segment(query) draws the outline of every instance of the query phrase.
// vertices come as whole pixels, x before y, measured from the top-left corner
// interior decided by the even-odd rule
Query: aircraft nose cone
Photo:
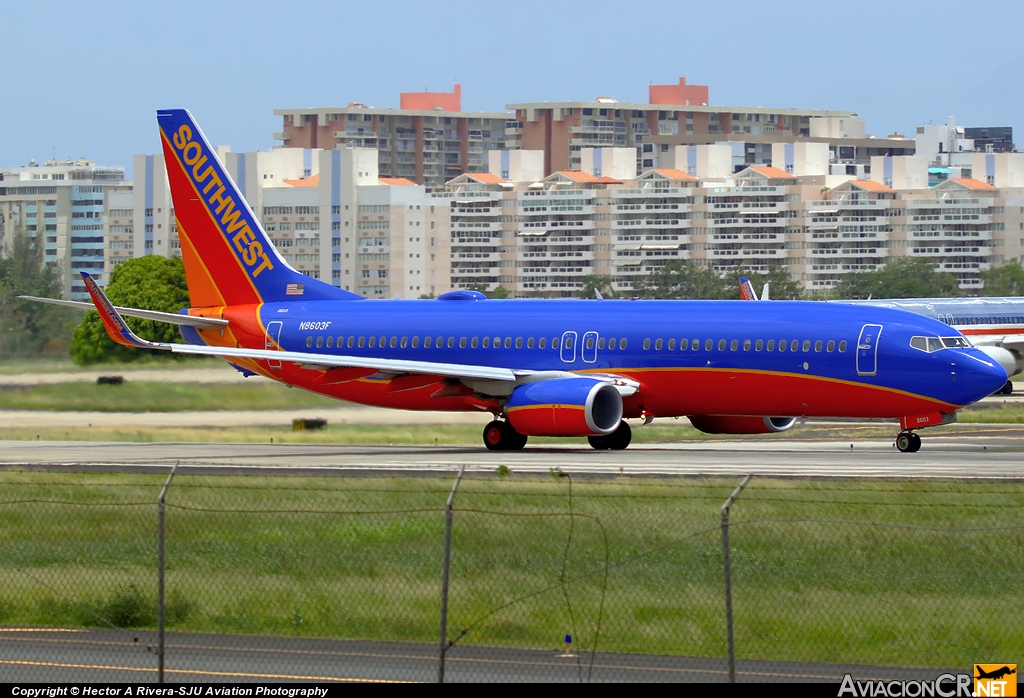
[[[991,395],[1004,386],[1008,377],[1005,369],[992,359],[980,352],[972,351],[959,362],[959,370],[965,375],[965,387],[968,392],[969,404]]]

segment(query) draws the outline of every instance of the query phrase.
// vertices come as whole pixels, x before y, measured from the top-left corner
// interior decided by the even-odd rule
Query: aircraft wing
[[[207,355],[225,358],[245,358],[259,360],[285,361],[307,366],[328,368],[341,367],[370,368],[387,372],[429,374],[459,378],[480,379],[515,382],[519,373],[506,368],[409,360],[399,360],[260,349],[255,349],[152,342],[139,337],[130,329],[91,276],[82,271],[82,277],[99,313],[105,329],[113,341],[128,347],[162,350],[185,354]],[[185,316],[172,315],[177,318]]]
[[[1004,335],[968,335],[968,337],[975,346],[1000,346],[1017,350],[1024,353],[1024,334],[1008,334]]]
[[[111,306],[123,316],[133,317],[164,322],[176,325],[210,329],[228,326],[229,321],[217,318],[207,318],[148,310]],[[51,304],[83,310],[92,310],[97,308],[93,303],[21,295],[17,297],[20,299]]]

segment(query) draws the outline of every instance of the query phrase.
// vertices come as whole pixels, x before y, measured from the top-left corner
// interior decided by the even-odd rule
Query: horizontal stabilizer
[[[148,310],[112,306],[120,315],[163,322],[176,325],[207,329],[225,327],[230,323],[226,320],[215,318],[207,318]],[[18,296],[19,299],[45,303],[83,310],[96,310],[94,303],[29,296]]]

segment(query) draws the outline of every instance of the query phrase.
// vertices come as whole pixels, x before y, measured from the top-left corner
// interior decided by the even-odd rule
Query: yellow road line
[[[311,681],[359,682],[384,683],[409,683],[401,681],[382,679],[369,679],[346,677],[312,676],[279,674],[271,674],[236,672],[229,672],[165,669],[165,673],[177,674],[239,678],[275,679],[283,679]],[[157,673],[157,668],[148,668],[108,665],[95,665],[49,662],[38,662],[23,660],[0,660],[0,665],[9,665],[43,667],[142,672],[147,673]]]

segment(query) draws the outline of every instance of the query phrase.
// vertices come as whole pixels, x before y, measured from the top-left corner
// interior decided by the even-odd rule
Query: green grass
[[[132,381],[129,375],[122,385],[102,385],[87,382],[44,384],[24,388],[16,387],[0,390],[0,409],[121,412],[155,412],[311,408],[316,407],[337,407],[340,401],[298,389],[291,389],[280,383],[265,381],[241,384],[210,384]]]
[[[0,375],[27,373],[69,373],[85,371],[98,371],[118,373],[128,373],[138,369],[183,370],[213,368],[223,368],[227,366],[223,360],[209,357],[154,355],[141,354],[135,362],[108,362],[82,366],[74,363],[69,356],[41,358],[27,358],[7,359],[0,361]]]
[[[733,510],[732,547],[737,652],[741,658],[962,667],[982,656],[1010,656],[1024,644],[1024,610],[1019,601],[1024,578],[1024,483],[864,481],[836,482],[754,479]],[[600,650],[721,657],[726,652],[718,508],[736,485],[736,479],[626,479],[572,482],[571,518],[568,479],[512,476],[466,479],[459,490],[454,520],[449,632],[463,644],[557,648],[564,633],[573,632],[579,648],[593,647],[600,619]],[[444,504],[452,478],[212,477],[178,475],[167,502],[168,595],[172,630],[436,642]],[[104,626],[104,617],[130,627],[152,627],[156,583],[154,503],[164,478],[121,474],[26,473],[0,470],[0,625]]]

